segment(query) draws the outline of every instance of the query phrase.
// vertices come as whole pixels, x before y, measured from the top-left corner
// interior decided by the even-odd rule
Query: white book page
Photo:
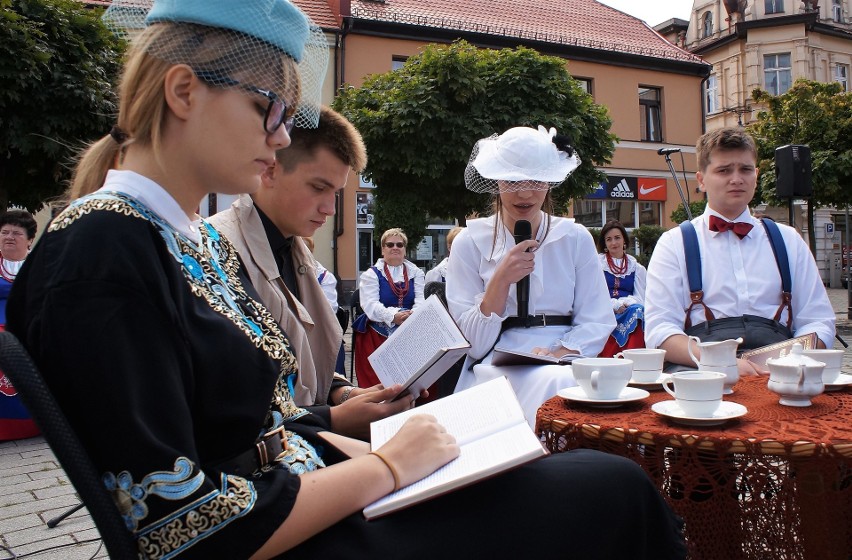
[[[444,492],[525,462],[532,458],[545,455],[545,451],[527,424],[523,423],[475,441],[469,442],[461,448],[460,456],[428,476],[373,503],[364,510],[364,514],[369,517],[418,501],[423,498]]]
[[[524,417],[523,412],[507,378],[501,377],[466,390],[372,423],[371,428],[371,449],[377,449],[393,436],[407,419],[416,414],[431,414],[456,438],[457,442],[461,445],[518,423],[522,424],[532,433]]]
[[[449,348],[469,347],[469,344],[436,294],[426,299],[424,303],[416,308],[409,318],[396,329],[387,340],[368,357],[369,361],[383,385],[389,387],[395,384],[404,384],[425,365],[433,362],[438,354]]]

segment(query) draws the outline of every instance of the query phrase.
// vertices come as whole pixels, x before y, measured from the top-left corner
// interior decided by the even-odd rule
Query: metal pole
[[[693,218],[690,207],[687,201],[682,188],[680,184],[669,154],[665,154],[665,159],[667,163],[671,173],[675,181],[684,208],[687,216],[687,219],[691,221]]]
[[[847,318],[852,320],[852,280],[850,272],[852,268],[852,248],[850,245],[850,218],[849,205],[847,204],[845,208],[845,230],[844,234],[845,240],[845,246],[841,248],[841,265],[843,262],[844,251],[846,251],[846,269],[847,295]]]

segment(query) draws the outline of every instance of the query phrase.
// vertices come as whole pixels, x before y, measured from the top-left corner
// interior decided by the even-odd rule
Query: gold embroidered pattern
[[[100,210],[114,211],[129,216],[144,218],[141,214],[123,201],[116,198],[102,198],[91,195],[83,199],[79,199],[67,207],[51,221],[47,230],[49,232],[61,230],[69,226],[79,219],[93,211]]]
[[[138,537],[138,547],[147,559],[167,559],[181,552],[199,540],[220,529],[249,511],[254,505],[256,498],[255,489],[251,483],[240,477],[222,475],[222,489],[206,496],[172,515],[167,519],[141,532]]]

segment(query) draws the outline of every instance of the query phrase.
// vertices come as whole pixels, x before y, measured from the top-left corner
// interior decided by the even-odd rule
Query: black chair
[[[427,298],[436,293],[442,302],[445,307],[448,307],[446,296],[446,285],[444,282],[436,281],[432,281],[426,283],[424,287],[424,298]]]
[[[355,289],[351,296],[350,303],[350,315],[353,321],[364,312],[360,305],[360,300],[359,289]],[[354,327],[351,332],[350,364],[349,373],[349,381],[354,383],[355,375],[355,368],[354,364],[355,350],[355,344],[357,331]]]
[[[44,437],[65,471],[95,523],[110,557],[114,560],[136,559],[141,557],[135,541],[103,483],[101,477],[45,382],[26,351],[15,336],[8,332],[0,332],[0,367],[15,387],[19,396],[41,430]]]

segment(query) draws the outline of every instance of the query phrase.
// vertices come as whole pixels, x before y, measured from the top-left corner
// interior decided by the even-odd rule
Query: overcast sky
[[[692,10],[693,0],[597,0],[600,2],[643,20],[652,27],[671,18],[679,18],[688,21]]]

